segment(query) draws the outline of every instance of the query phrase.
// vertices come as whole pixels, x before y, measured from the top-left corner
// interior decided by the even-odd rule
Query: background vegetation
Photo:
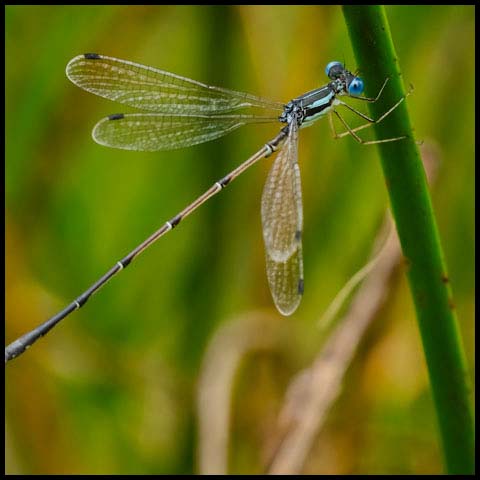
[[[198,425],[195,403],[200,371],[208,343],[221,326],[238,319],[267,315],[289,339],[246,358],[235,380],[229,470],[236,473],[262,473],[285,389],[293,374],[310,363],[326,338],[316,327],[317,320],[345,281],[364,263],[387,204],[387,196],[375,147],[361,147],[352,139],[333,141],[326,121],[301,132],[300,156],[305,214],[304,247],[306,290],[301,306],[291,318],[283,318],[274,310],[265,276],[260,217],[261,192],[271,159],[251,169],[173,232],[160,241],[63,324],[6,368],[6,473],[197,473]],[[150,65],[213,84],[285,101],[326,82],[324,65],[334,59],[356,68],[340,8],[336,7],[48,6],[8,6],[6,14],[6,342],[50,317],[178,210],[276,134],[277,126],[248,127],[215,142],[173,152],[143,153],[106,149],[94,143],[89,133],[98,118],[129,109],[85,93],[69,82],[63,68],[72,57],[83,52],[97,52]],[[470,6],[404,6],[386,8],[405,82],[416,86],[407,103],[417,135],[441,164],[432,196],[469,364],[473,374],[474,266],[474,8]],[[388,301],[362,345],[361,352],[346,379],[343,392],[304,467],[307,473],[438,473],[442,468],[434,411],[412,304],[403,273],[400,269]]]

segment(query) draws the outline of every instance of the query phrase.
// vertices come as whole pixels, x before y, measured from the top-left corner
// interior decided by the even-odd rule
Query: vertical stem
[[[456,318],[452,296],[432,206],[418,149],[414,141],[406,104],[404,101],[385,121],[375,126],[378,139],[408,134],[409,139],[379,145],[382,166],[401,245],[408,267],[407,275],[417,314],[443,446],[446,468],[449,473],[474,473],[474,435],[470,383]],[[372,115],[378,118],[389,105],[393,105],[405,93],[385,11],[382,6],[344,6],[343,11],[358,64],[368,87],[367,94],[372,95],[386,77],[391,78],[380,101],[370,105]]]

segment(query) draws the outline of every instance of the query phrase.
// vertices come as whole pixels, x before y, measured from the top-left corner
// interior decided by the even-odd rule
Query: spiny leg
[[[404,97],[403,97],[380,117],[376,120],[374,120],[345,103],[340,100],[340,104],[346,107],[354,113],[355,113],[369,122],[354,128],[349,127],[345,120],[340,115],[335,109],[334,112],[347,129],[347,131],[338,134],[335,129],[331,115],[329,116],[330,124],[335,140],[351,134],[360,143],[366,144],[379,143],[384,143],[398,140],[406,138],[405,136],[388,139],[366,142],[361,139],[354,133],[358,131],[379,123],[385,119],[389,115],[412,93],[413,89],[412,86]]]
[[[329,123],[333,138],[336,140],[344,137],[348,135],[356,136],[351,133],[351,132],[355,132],[371,126],[374,124],[370,123],[364,124],[355,128],[350,128],[350,129],[339,134],[336,131],[336,129],[334,123],[332,114],[330,113],[328,116]],[[334,111],[333,111],[338,117],[338,112]],[[342,123],[345,123],[342,118]]]
[[[379,123],[386,117],[391,113],[413,92],[412,87],[403,97],[380,117],[376,120],[373,119],[362,113],[343,101],[337,99],[338,103],[344,106],[357,115],[364,119],[371,124]]]
[[[335,114],[343,124],[348,131],[343,133],[348,133],[352,135],[359,143],[364,145],[384,143],[396,141],[407,138],[406,136],[403,136],[386,139],[379,140],[365,141],[358,136],[353,129],[351,129],[349,125],[347,123],[336,110],[332,110]],[[366,125],[369,126],[373,124],[371,124]]]

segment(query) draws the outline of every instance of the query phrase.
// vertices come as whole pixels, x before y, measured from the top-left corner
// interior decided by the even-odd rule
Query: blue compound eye
[[[348,86],[348,93],[352,95],[356,95],[357,96],[362,94],[364,90],[364,84],[362,79],[358,77],[355,77],[350,83]]]
[[[341,62],[335,61],[331,61],[333,62],[328,63],[325,69],[326,75],[331,78],[335,78],[338,74],[344,70],[343,64]]]

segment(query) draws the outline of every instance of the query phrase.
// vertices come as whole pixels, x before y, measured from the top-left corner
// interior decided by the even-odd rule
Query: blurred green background
[[[315,324],[338,290],[366,260],[388,201],[375,147],[361,147],[351,138],[335,142],[325,121],[301,132],[299,151],[304,203],[305,296],[295,315],[285,319],[274,309],[266,280],[260,216],[261,191],[272,159],[259,163],[154,246],[60,326],[6,368],[6,473],[173,474],[198,472],[198,420],[196,402],[199,375],[209,341],[221,326],[253,318],[267,319],[269,331],[282,331],[283,338],[244,359],[234,383],[230,432],[229,472],[262,474],[286,386],[296,372],[310,364],[326,337]],[[105,149],[92,141],[90,131],[99,118],[130,109],[84,92],[69,82],[64,73],[67,62],[79,53],[96,52],[149,65],[215,85],[285,101],[325,83],[324,67],[330,60],[342,60],[354,70],[355,63],[340,8],[327,6],[6,6],[6,343],[32,328],[61,309],[154,230],[277,133],[277,126],[246,127],[212,143],[171,152],[145,153]],[[440,162],[432,196],[470,369],[473,378],[474,336],[474,6],[394,6],[386,8],[405,83],[416,87],[407,103],[417,135]],[[398,272],[388,299],[347,376],[343,390],[303,469],[307,473],[437,473],[442,471],[435,416],[417,326],[403,270]]]

